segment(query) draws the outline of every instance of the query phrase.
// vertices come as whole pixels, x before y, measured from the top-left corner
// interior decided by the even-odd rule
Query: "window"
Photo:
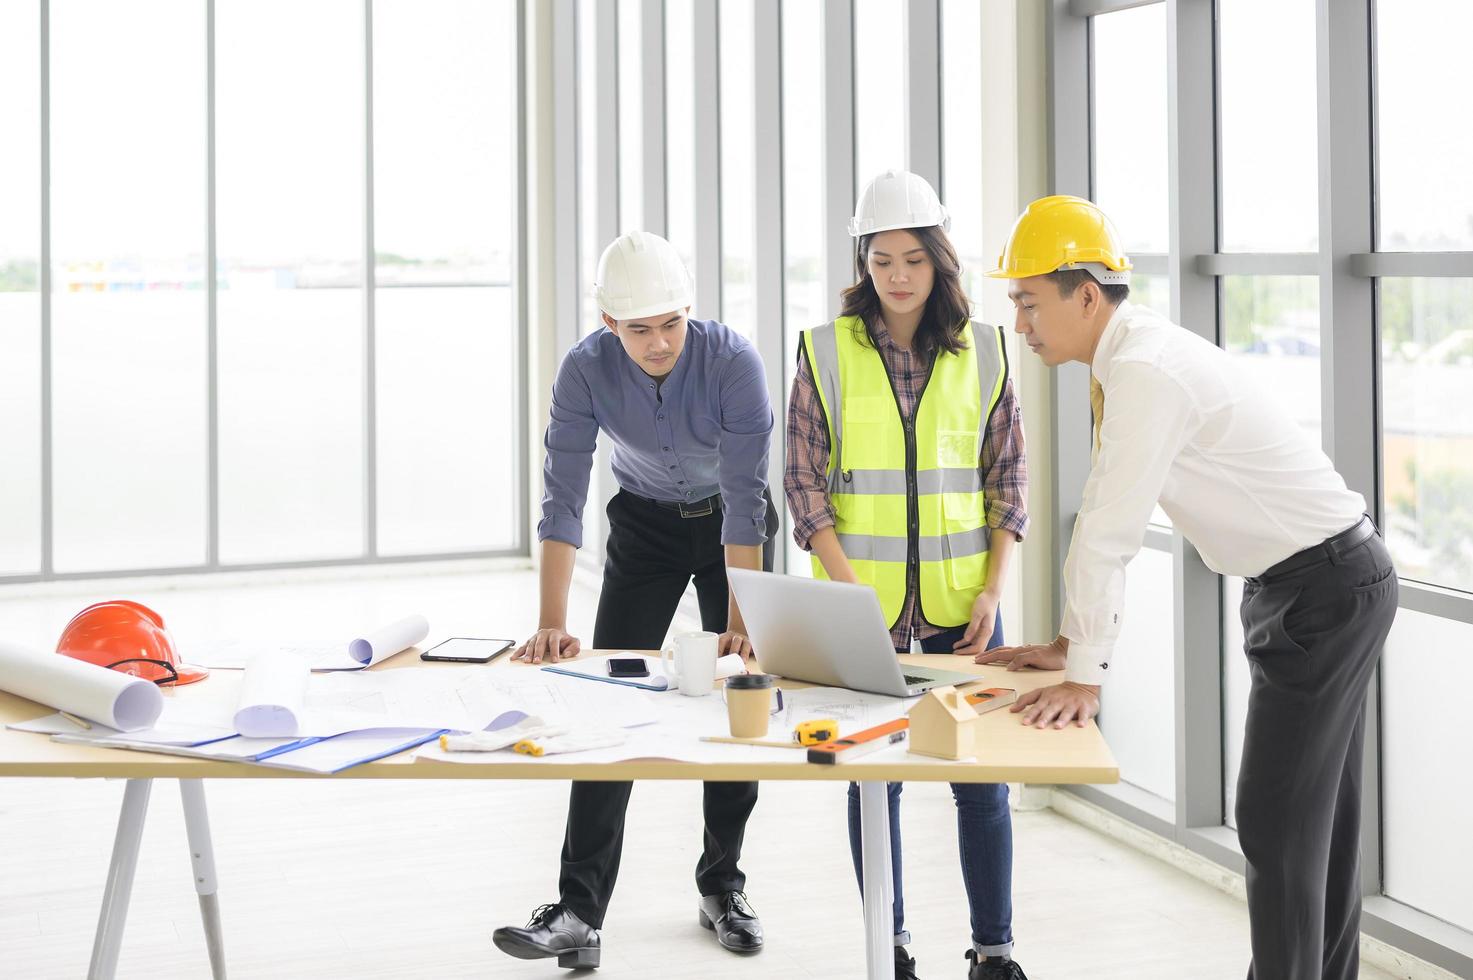
[[[722,321],[746,337],[755,335],[755,297],[753,292],[755,179],[753,10],[745,0],[719,0],[719,87],[721,159],[720,194],[722,261]]]
[[[1093,185],[1096,203],[1110,216],[1131,254],[1166,254],[1169,247],[1167,145],[1166,5],[1156,4],[1093,17],[1094,75],[1092,106],[1094,125]]]
[[[1386,278],[1379,283],[1382,345],[1382,453],[1385,532],[1402,576],[1473,593],[1473,414],[1467,398],[1473,381],[1473,279],[1441,278]]]
[[[667,215],[668,239],[682,257],[692,276],[696,270],[696,207],[697,179],[695,169],[695,112],[694,15],[693,6],[685,0],[669,0],[665,6],[666,133]],[[713,315],[714,311],[693,310],[692,315],[697,317]]]
[[[330,0],[304,7],[281,0],[221,0],[217,5],[217,35],[231,41],[217,47],[218,249],[221,261],[219,298],[220,552],[227,563],[350,557],[364,552],[363,113],[362,6],[347,0]]]
[[[857,193],[861,193],[876,176],[890,169],[907,169],[905,124],[906,114],[904,77],[905,55],[905,12],[902,0],[858,0],[854,5],[854,124]]]
[[[205,562],[208,530],[205,246],[206,242],[204,8],[181,0],[155,0],[125,5],[59,0],[51,5],[53,481],[55,570],[61,572],[196,565]],[[267,493],[290,469],[260,466],[248,485]],[[273,400],[288,393],[278,376],[260,379]],[[271,83],[256,78],[257,91]]]
[[[594,290],[598,261],[606,245],[600,214],[610,203],[603,198],[611,184],[600,177],[608,165],[606,154],[601,153],[600,102],[600,57],[598,34],[600,11],[596,0],[581,0],[577,8],[578,51],[577,58],[578,88],[578,189],[579,255],[581,294],[578,336],[583,337],[604,329]],[[602,557],[605,538],[602,479],[603,468],[595,455],[583,515],[583,536],[586,553],[597,559]],[[558,351],[559,359],[567,352]]]
[[[1222,314],[1224,347],[1235,358],[1248,365],[1261,386],[1272,393],[1294,422],[1312,433],[1318,444],[1321,417],[1319,283],[1317,277],[1267,276],[1225,276],[1221,278]]]
[[[1384,251],[1473,250],[1473,183],[1467,179],[1468,160],[1473,159],[1473,130],[1447,123],[1451,97],[1465,85],[1466,39],[1473,31],[1473,6],[1439,0],[1400,0],[1374,4],[1376,39],[1377,170],[1379,211],[1377,248]]]
[[[800,331],[819,326],[837,313],[837,297],[829,299],[824,296],[823,244],[834,232],[823,226],[823,175],[819,163],[823,158],[823,130],[821,64],[814,56],[813,39],[822,35],[822,7],[807,0],[784,0],[782,11],[783,128],[785,340],[783,352],[785,392],[789,392],[796,369]],[[810,555],[797,546],[790,533],[785,535],[788,574],[811,575]],[[781,512],[788,513],[780,498],[782,488],[774,488],[774,498]]]
[[[976,310],[983,294],[986,272],[993,268],[997,256],[987,257],[983,239],[982,163],[984,155],[981,108],[983,99],[982,64],[977,48],[982,35],[982,6],[966,0],[944,0],[941,10],[942,90],[942,199],[953,219],[949,235],[962,266],[962,284]]]
[[[515,91],[514,32],[505,29],[514,15],[510,4],[457,0],[426,6],[403,0],[376,0],[374,7],[374,164],[379,552],[384,554],[441,553],[509,548],[515,543],[520,482],[517,478],[518,333],[512,296],[512,190],[515,186],[512,104],[502,93]]]
[[[1465,762],[1473,750],[1473,740],[1462,712],[1428,710],[1429,690],[1464,691],[1473,686],[1473,626],[1401,608],[1383,655],[1382,744],[1385,894],[1465,930],[1473,930],[1473,891],[1466,886],[1473,869],[1473,843],[1466,832],[1467,815],[1473,804],[1473,770]]]
[[[621,233],[632,230],[646,230],[643,185],[645,149],[642,101],[642,75],[641,32],[643,20],[640,8],[641,0],[617,0],[617,75],[619,134],[619,229]]]
[[[1219,12],[1222,250],[1232,252],[1312,252],[1317,250],[1319,193],[1317,161],[1315,23],[1314,0],[1220,0]]]
[[[0,479],[0,574],[37,574],[41,568],[41,399],[40,208],[38,202],[41,127],[40,106],[39,7],[33,3],[0,5],[0,91],[7,92],[5,114],[6,137],[0,144],[0,458],[7,461]]]
[[[1175,796],[1175,784],[1174,649],[1173,557],[1168,553],[1144,548],[1127,567],[1124,613],[1107,684],[1103,688],[1099,723],[1119,763],[1122,780],[1170,802]]]

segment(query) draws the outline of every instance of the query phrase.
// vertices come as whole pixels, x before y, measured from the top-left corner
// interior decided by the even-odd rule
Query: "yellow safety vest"
[[[887,623],[896,624],[905,600],[908,562],[918,562],[920,611],[929,624],[947,627],[968,623],[973,603],[986,584],[990,540],[979,461],[988,421],[1001,395],[1008,368],[1001,332],[988,324],[970,323],[961,332],[966,348],[959,353],[938,352],[911,422],[904,420],[883,361],[859,317],[843,317],[803,333],[802,345],[819,392],[829,436],[828,492],[836,517],[838,540],[860,580],[876,588]],[[828,577],[815,555],[812,564],[816,578]]]

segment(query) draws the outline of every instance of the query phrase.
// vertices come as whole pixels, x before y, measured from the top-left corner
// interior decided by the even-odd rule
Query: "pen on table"
[[[91,723],[77,716],[65,711],[58,712],[66,719],[76,725],[85,730],[90,730],[92,727]]]

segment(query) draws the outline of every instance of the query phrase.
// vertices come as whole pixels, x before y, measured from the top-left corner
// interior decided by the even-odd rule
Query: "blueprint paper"
[[[190,652],[189,662],[216,669],[244,669],[253,655],[268,651],[279,651],[292,654],[305,661],[313,671],[361,670],[420,643],[429,635],[429,624],[423,615],[411,615],[343,643],[282,644],[272,641],[257,641],[238,640],[208,649]]]
[[[0,689],[117,730],[134,731],[153,726],[163,709],[163,696],[158,686],[150,681],[52,652],[43,652],[0,640]]]

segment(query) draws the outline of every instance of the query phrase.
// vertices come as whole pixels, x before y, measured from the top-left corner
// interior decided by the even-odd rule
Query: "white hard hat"
[[[628,320],[681,310],[693,305],[694,287],[686,266],[672,245],[662,237],[645,231],[631,231],[620,236],[605,249],[598,263],[595,280],[595,299],[601,310],[616,320]]]
[[[950,218],[931,185],[919,175],[906,171],[889,170],[874,179],[861,194],[849,226],[850,236],[855,237],[896,229],[940,226],[944,231],[950,228]]]

